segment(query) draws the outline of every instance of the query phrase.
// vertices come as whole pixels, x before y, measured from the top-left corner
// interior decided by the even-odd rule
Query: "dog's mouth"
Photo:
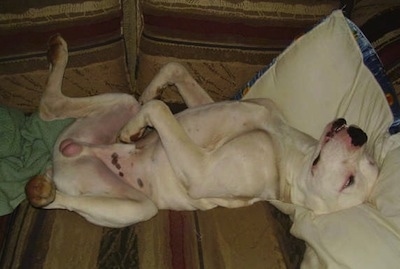
[[[331,124],[331,128],[326,132],[325,137],[323,143],[323,145],[330,141],[335,135],[344,130],[346,130],[348,129],[347,122],[345,119],[341,118],[339,119],[338,119]]]
[[[331,123],[330,127],[328,126],[324,136],[323,137],[321,142],[319,151],[317,156],[314,160],[311,167],[315,167],[318,163],[320,159],[321,155],[321,151],[324,146],[340,132],[347,129],[347,123],[345,119],[341,118],[339,119],[338,119],[332,123]]]
[[[342,118],[338,119],[332,123],[330,128],[326,133],[322,146],[323,146],[332,139],[339,134],[342,134],[343,136],[348,138],[350,143],[350,146],[355,147],[360,147],[364,145],[367,141],[368,137],[364,131],[360,128],[356,126],[352,125],[348,126],[346,120]]]
[[[343,141],[343,142],[350,150],[359,148],[366,143],[368,138],[366,134],[363,130],[356,126],[352,125],[348,126],[347,121],[343,118],[339,118],[333,122],[328,126],[325,134],[322,139],[319,152],[317,156],[314,160],[312,166],[315,166],[319,162],[322,148],[329,142],[338,136],[337,140]]]

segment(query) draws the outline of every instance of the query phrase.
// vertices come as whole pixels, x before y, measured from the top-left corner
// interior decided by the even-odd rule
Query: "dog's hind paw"
[[[28,200],[32,206],[40,208],[48,205],[54,201],[56,193],[56,189],[54,183],[46,178],[44,175],[39,175],[34,177],[29,180],[25,187],[25,192]]]
[[[47,56],[49,63],[53,66],[59,64],[66,65],[67,63],[68,51],[68,47],[66,42],[59,33],[51,37],[50,38],[48,42],[48,47]]]

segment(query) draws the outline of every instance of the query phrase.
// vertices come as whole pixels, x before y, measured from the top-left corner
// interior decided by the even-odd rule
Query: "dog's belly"
[[[110,187],[117,181],[126,183],[126,188],[112,189],[113,195],[130,196],[129,188],[139,190],[149,197],[160,209],[193,210],[197,209],[204,210],[217,206],[232,207],[238,207],[251,204],[261,199],[276,199],[279,188],[276,175],[272,143],[269,135],[262,131],[254,131],[254,126],[247,124],[245,120],[236,115],[232,115],[232,110],[227,111],[216,108],[183,113],[177,118],[194,142],[199,146],[216,152],[220,149],[233,149],[235,154],[226,153],[227,156],[232,156],[232,162],[227,160],[231,167],[237,171],[231,169],[229,173],[236,177],[235,181],[241,183],[224,182],[208,184],[201,186],[206,194],[194,197],[190,192],[184,178],[180,178],[173,169],[160,140],[156,132],[152,132],[140,140],[134,145],[124,144],[96,145],[83,143],[84,147],[76,156],[60,156],[59,146],[67,151],[68,147],[63,147],[63,142],[68,146],[68,136],[64,136],[60,141],[56,149],[60,164],[58,174],[62,173],[63,182],[59,182],[55,179],[57,187],[66,193],[75,194],[89,193],[93,194],[110,193]],[[245,162],[237,158],[239,150],[248,153]],[[214,174],[224,173],[225,165],[222,161]],[[217,113],[225,113],[223,122],[213,114]],[[77,184],[69,184],[68,180],[75,180]],[[240,176],[242,171],[247,171],[245,176]],[[67,174],[72,171],[78,172],[74,175]],[[210,118],[216,121],[210,123]],[[110,136],[115,136],[113,130]],[[77,149],[71,146],[72,151]]]
[[[260,200],[278,199],[279,193],[279,186],[275,156],[272,141],[267,133],[260,131],[251,131],[251,132],[239,135],[231,140],[217,143],[210,151],[217,155],[226,155],[221,162],[213,164],[218,171],[213,171],[209,178],[200,177],[192,186],[186,186],[187,179],[180,177],[175,173],[160,141],[153,137],[149,139],[149,144],[144,147],[152,155],[144,155],[147,169],[143,181],[151,187],[152,191],[149,195],[159,209],[190,210],[206,210],[218,206],[233,208],[249,205]],[[191,191],[193,187],[200,190],[201,194]],[[145,141],[141,141],[141,148]],[[192,167],[195,174],[196,167]]]
[[[210,209],[218,205],[217,203],[208,199],[194,199],[189,196],[188,192],[181,179],[177,176],[172,167],[160,140],[156,133],[152,133],[142,139],[136,144],[137,150],[135,157],[136,168],[131,169],[129,173],[126,173],[124,180],[128,181],[131,186],[141,191],[145,194],[156,204],[158,209],[187,210],[205,210]],[[122,162],[122,166],[124,166],[123,161]]]

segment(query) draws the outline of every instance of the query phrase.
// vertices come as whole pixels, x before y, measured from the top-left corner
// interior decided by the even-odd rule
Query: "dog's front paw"
[[[151,100],[142,106],[141,110],[137,113],[135,117],[124,126],[120,132],[119,137],[120,141],[128,143],[133,142],[141,138],[146,135],[146,131],[150,128],[158,129],[153,124],[154,118],[157,118],[157,115],[166,115],[171,113],[168,107],[164,102],[157,100]]]
[[[126,143],[129,143],[134,142],[138,140],[143,137],[144,133],[145,135],[146,128],[142,128],[137,131],[135,131],[127,126],[121,130],[119,137],[119,141]]]
[[[48,45],[47,57],[49,62],[52,66],[59,64],[64,65],[68,64],[67,63],[68,51],[67,42],[62,38],[60,34],[57,34],[49,38]]]
[[[142,108],[135,117],[126,124],[122,129],[119,134],[119,139],[121,142],[130,143],[138,140],[144,136],[146,132],[147,127],[151,127],[146,119],[146,110],[147,105],[146,105],[142,107]]]
[[[44,175],[39,175],[30,179],[26,185],[25,188],[26,195],[28,200],[32,206],[40,208],[48,205],[53,202],[55,198],[56,190],[54,183],[46,178]]]

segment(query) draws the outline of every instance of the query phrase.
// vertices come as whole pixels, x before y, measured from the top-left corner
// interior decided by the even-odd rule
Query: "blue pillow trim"
[[[400,132],[400,105],[396,95],[395,90],[392,84],[387,77],[383,65],[378,56],[375,50],[372,45],[359,28],[351,21],[347,19],[348,24],[354,35],[360,49],[362,53],[364,63],[374,76],[377,81],[381,87],[384,93],[389,105],[393,115],[394,120],[392,124],[389,129],[389,133],[393,134]]]
[[[390,134],[394,134],[400,132],[400,105],[398,100],[393,86],[387,77],[385,71],[381,62],[375,50],[371,44],[359,28],[351,21],[347,19],[348,24],[358,45],[363,56],[363,62],[371,72],[381,87],[384,93],[390,107],[394,120],[392,124],[389,129]],[[256,82],[265,72],[269,70],[272,65],[276,62],[276,57],[271,63],[263,68],[248,82],[234,95],[233,99],[237,100],[241,99]]]

